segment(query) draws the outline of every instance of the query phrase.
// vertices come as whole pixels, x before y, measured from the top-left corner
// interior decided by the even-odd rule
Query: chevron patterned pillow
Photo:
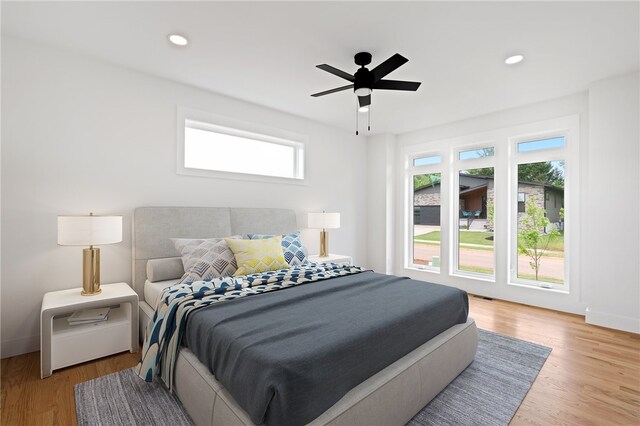
[[[284,257],[288,264],[292,266],[306,264],[307,251],[305,247],[304,247],[300,238],[300,231],[295,231],[297,232],[282,235],[282,246]],[[247,234],[250,240],[259,239],[272,238],[276,235],[252,234]]]
[[[185,273],[181,278],[180,283],[204,280],[206,281],[223,276],[231,276],[237,271],[237,265],[235,257],[224,238],[212,238],[210,239],[172,239],[176,248],[181,254]],[[228,238],[242,238],[239,236],[234,236]]]
[[[238,268],[234,275],[244,275],[282,269],[287,269],[291,266],[285,260],[281,244],[282,237],[278,236],[272,238],[251,240],[231,239],[225,239],[235,256]]]

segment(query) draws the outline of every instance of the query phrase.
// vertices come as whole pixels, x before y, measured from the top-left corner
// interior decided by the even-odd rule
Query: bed
[[[451,326],[403,356],[352,387],[332,405],[308,422],[315,425],[404,424],[409,420],[473,361],[477,346],[477,330],[473,319],[469,318],[465,322]],[[169,238],[206,238],[248,233],[283,234],[297,230],[295,211],[283,209],[184,207],[143,207],[135,210],[133,220],[133,286],[140,298],[141,335],[155,308],[156,300],[162,289],[176,283],[176,279],[164,279],[159,273],[149,281],[153,268],[147,273],[149,261],[162,264],[169,269],[179,266],[179,257]],[[253,425],[250,414],[240,406],[227,388],[216,378],[191,349],[184,347],[179,352],[175,368],[174,391],[196,424],[201,425]],[[259,295],[252,303],[266,303],[264,295]],[[280,291],[280,297],[293,293],[293,289]],[[232,302],[227,305],[235,309]]]

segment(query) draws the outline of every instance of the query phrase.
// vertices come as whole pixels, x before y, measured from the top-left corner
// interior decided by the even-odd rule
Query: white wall
[[[44,292],[81,286],[81,247],[58,247],[56,243],[56,215],[61,214],[111,213],[124,215],[124,242],[102,247],[102,279],[104,283],[131,280],[131,252],[130,221],[132,210],[139,206],[213,206],[293,208],[300,213],[323,210],[341,212],[342,228],[331,231],[331,252],[352,255],[356,263],[366,262],[366,190],[362,187],[366,174],[366,140],[343,131],[294,116],[58,50],[2,36],[2,247],[2,357],[39,349],[39,309]],[[176,105],[188,107],[310,136],[306,151],[307,186],[181,176],[176,174]],[[317,231],[305,232],[307,246],[313,254],[319,249]]]
[[[367,138],[367,178],[368,206],[367,214],[368,222],[368,244],[371,249],[368,250],[368,266],[377,272],[392,274],[394,270],[394,240],[395,194],[394,190],[396,169],[395,164],[396,140],[394,135],[383,134]]]
[[[640,72],[599,81],[591,86],[589,92],[590,133],[587,183],[588,193],[585,218],[583,276],[589,303],[586,318],[588,323],[640,333],[640,131],[639,125],[640,109]]]

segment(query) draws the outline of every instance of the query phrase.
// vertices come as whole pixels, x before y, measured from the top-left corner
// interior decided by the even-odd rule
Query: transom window
[[[413,160],[413,166],[415,167],[431,165],[439,164],[441,161],[441,156],[439,155],[433,155],[431,156],[426,156],[415,158]]]
[[[466,160],[480,158],[489,157],[494,156],[496,150],[492,147],[488,147],[479,149],[464,150],[459,152],[459,160]]]
[[[519,142],[517,148],[518,152],[528,152],[541,150],[561,148],[565,146],[565,139],[563,135],[556,137],[541,139],[530,141]]]
[[[179,129],[178,148],[178,172],[182,174],[217,177],[252,178],[270,178],[293,181],[300,181],[304,179],[304,142],[288,138],[286,133],[273,129],[259,128],[248,123],[231,122],[220,117],[204,117],[202,113],[179,108],[178,123],[183,129]]]

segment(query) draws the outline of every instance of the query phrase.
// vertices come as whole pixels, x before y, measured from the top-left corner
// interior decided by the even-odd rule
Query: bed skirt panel
[[[388,425],[404,425],[473,361],[477,349],[478,333],[474,320],[470,318],[466,323],[456,325],[437,336],[354,388],[335,404],[313,421],[311,425],[330,425],[334,426],[383,424]],[[187,411],[197,425],[253,425],[249,417],[226,390],[188,348],[180,350],[175,373],[175,391]]]

